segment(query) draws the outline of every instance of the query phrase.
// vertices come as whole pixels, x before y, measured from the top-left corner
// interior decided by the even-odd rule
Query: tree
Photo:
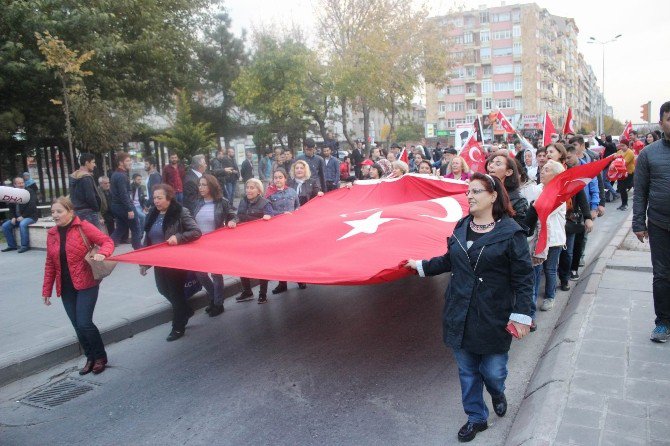
[[[309,124],[306,114],[305,104],[308,96],[309,84],[308,68],[310,61],[316,59],[315,54],[301,42],[300,37],[293,34],[285,36],[275,36],[267,32],[260,32],[255,37],[255,49],[248,66],[243,67],[239,77],[233,82],[233,89],[238,104],[250,112],[273,133],[277,134],[277,139],[283,147],[285,138],[289,147],[294,147],[297,140],[303,136]]]
[[[244,36],[240,38],[235,37],[230,30],[231,20],[226,12],[221,12],[214,15],[204,32],[204,38],[198,45],[196,50],[198,71],[202,73],[199,90],[203,95],[203,99],[194,105],[194,114],[213,124],[213,128],[218,137],[223,137],[226,141],[237,134],[239,126],[231,112],[235,104],[235,99],[232,88],[233,81],[239,76],[241,68],[249,61],[244,46]]]
[[[24,146],[35,146],[45,143],[59,145],[64,132],[61,111],[55,108],[49,100],[60,95],[61,85],[44,66],[43,57],[38,47],[34,32],[48,32],[53,36],[59,36],[68,48],[81,54],[94,50],[96,56],[85,65],[93,74],[84,78],[83,82],[88,91],[95,91],[101,100],[115,102],[119,100],[137,101],[146,110],[154,108],[160,110],[168,109],[175,88],[196,85],[202,73],[193,61],[198,35],[193,30],[202,28],[209,15],[210,6],[219,0],[127,0],[112,2],[81,0],[4,0],[0,17],[0,32],[2,39],[0,46],[0,139],[7,140],[19,130],[24,132],[26,139],[20,143]]]
[[[185,90],[181,90],[176,96],[176,119],[174,125],[162,135],[155,137],[157,141],[165,143],[170,148],[176,151],[183,157],[190,157],[196,154],[211,150],[215,145],[214,139],[216,134],[212,133],[208,123],[195,123],[192,118],[190,99]]]
[[[70,103],[73,97],[84,92],[83,77],[92,75],[91,71],[82,70],[82,65],[90,60],[94,56],[94,51],[88,51],[80,55],[78,51],[67,48],[64,41],[52,35],[47,31],[42,35],[36,31],[35,35],[39,49],[45,59],[46,67],[54,70],[56,78],[60,81],[61,86],[62,100],[50,99],[53,104],[63,106],[70,159],[70,170],[74,171],[74,160],[73,139],[71,123]]]
[[[396,140],[402,142],[413,141],[417,141],[421,139],[424,135],[424,131],[423,127],[419,124],[411,123],[405,123],[407,124],[402,124],[397,127],[395,136]]]
[[[409,105],[413,97],[424,81],[441,85],[448,81],[447,72],[452,63],[445,45],[440,38],[441,33],[437,30],[435,21],[428,19],[428,11],[424,7],[415,11],[410,2],[399,0],[321,0],[318,8],[319,34],[329,61],[330,71],[342,109],[342,121],[344,134],[349,143],[353,144],[347,125],[347,109],[349,105],[363,113],[364,125],[364,136],[367,146],[369,139],[369,120],[371,108],[379,108],[385,113],[390,125],[390,135],[394,133],[395,121],[400,107]]]

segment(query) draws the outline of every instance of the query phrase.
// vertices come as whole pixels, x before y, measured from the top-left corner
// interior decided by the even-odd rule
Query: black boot
[[[478,432],[485,431],[488,427],[487,422],[480,423],[468,422],[462,426],[458,433],[458,440],[461,442],[468,442],[473,440]]]

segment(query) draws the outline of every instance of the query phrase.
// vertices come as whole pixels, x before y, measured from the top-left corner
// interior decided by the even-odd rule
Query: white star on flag
[[[381,218],[382,211],[379,211],[362,220],[345,221],[344,223],[350,225],[353,229],[338,239],[338,241],[348,238],[361,233],[370,234],[375,233],[380,225],[392,220],[398,220],[395,218]]]

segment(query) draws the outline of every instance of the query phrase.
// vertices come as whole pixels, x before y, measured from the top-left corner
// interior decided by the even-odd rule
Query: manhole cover
[[[21,399],[20,402],[32,406],[45,409],[49,409],[61,405],[86,393],[94,389],[97,384],[81,381],[71,378],[53,383]]]

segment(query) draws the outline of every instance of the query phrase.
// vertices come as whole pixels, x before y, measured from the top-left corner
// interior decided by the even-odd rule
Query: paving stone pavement
[[[607,264],[595,294],[595,298],[577,346],[577,355],[573,373],[568,386],[568,397],[553,445],[670,445],[670,345],[653,343],[648,339],[654,327],[651,262],[648,244],[640,244],[630,232]]]

